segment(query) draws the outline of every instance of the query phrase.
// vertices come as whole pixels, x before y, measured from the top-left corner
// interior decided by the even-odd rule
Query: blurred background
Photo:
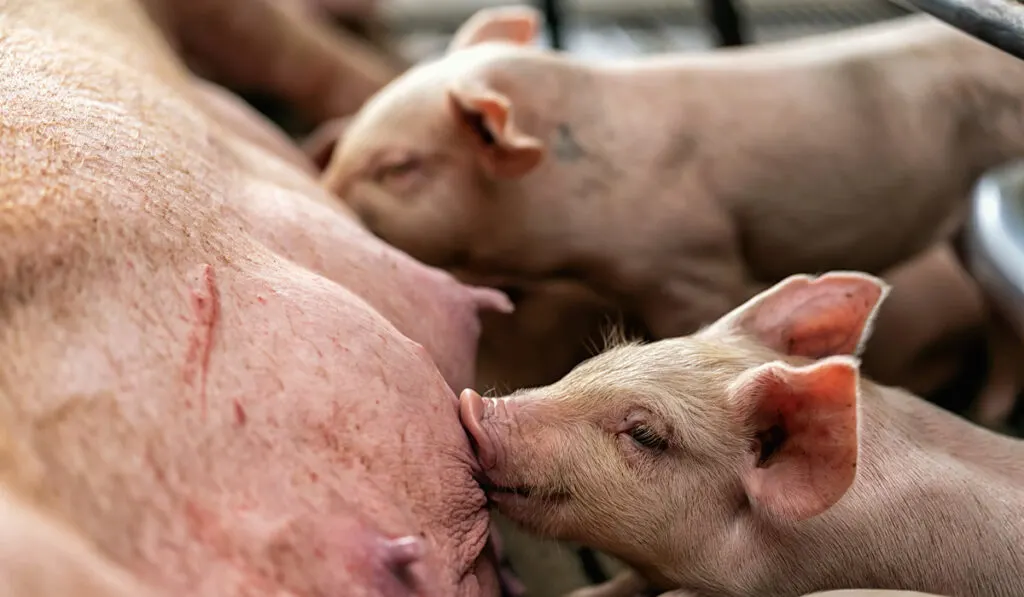
[[[546,24],[537,43],[588,58],[619,58],[651,53],[707,51],[716,47],[763,43],[849,28],[903,16],[917,11],[902,0],[467,0],[299,0],[328,7],[338,28],[349,31],[404,67],[439,57],[456,29],[473,13],[484,7],[526,3],[545,12]],[[300,122],[275,99],[237,89],[244,98],[294,136],[303,137],[312,132],[306,123]]]
[[[886,0],[538,0],[532,2],[511,2],[498,0],[380,0],[380,16],[392,31],[401,54],[408,60],[414,62],[440,54],[455,28],[471,14],[482,7],[512,4],[531,4],[555,16],[541,42],[552,47],[552,27],[558,47],[575,54],[597,57],[616,57],[655,52],[697,51],[712,48],[724,41],[730,45],[736,42],[731,37],[722,40],[716,24],[729,28],[730,20],[738,20],[742,43],[758,43],[841,29],[901,16],[911,11],[906,5]]]

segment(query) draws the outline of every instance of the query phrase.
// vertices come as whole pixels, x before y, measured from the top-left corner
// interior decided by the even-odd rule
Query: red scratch
[[[194,326],[190,333],[188,349],[186,353],[184,372],[186,383],[195,384],[198,373],[198,388],[203,416],[207,414],[207,399],[206,392],[208,368],[213,344],[214,328],[219,315],[219,293],[216,287],[213,268],[208,264],[203,264],[196,278],[192,280],[191,303],[195,319]]]
[[[243,406],[238,399],[234,399],[234,406],[236,419],[239,425],[245,425],[247,420],[247,415],[245,410]]]

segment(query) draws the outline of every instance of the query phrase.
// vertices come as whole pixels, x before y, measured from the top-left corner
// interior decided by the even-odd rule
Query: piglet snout
[[[482,423],[486,407],[485,400],[475,391],[471,389],[464,389],[460,396],[460,418],[463,425],[469,434],[483,469],[493,468],[496,464],[497,455],[495,448]]]

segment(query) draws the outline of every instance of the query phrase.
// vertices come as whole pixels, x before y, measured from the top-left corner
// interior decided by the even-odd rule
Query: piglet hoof
[[[486,405],[484,399],[475,391],[471,389],[464,389],[460,396],[460,418],[475,445],[479,460],[484,469],[492,468],[496,465],[497,455],[494,447],[482,424]]]

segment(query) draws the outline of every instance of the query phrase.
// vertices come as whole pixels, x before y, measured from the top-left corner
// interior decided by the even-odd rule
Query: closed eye
[[[387,179],[400,177],[410,173],[420,168],[421,164],[421,160],[415,157],[411,157],[398,161],[384,165],[378,168],[374,177],[378,182],[385,182]]]
[[[632,440],[642,447],[649,450],[660,452],[665,451],[668,447],[668,442],[649,427],[642,425],[638,425],[630,430],[629,434]]]

